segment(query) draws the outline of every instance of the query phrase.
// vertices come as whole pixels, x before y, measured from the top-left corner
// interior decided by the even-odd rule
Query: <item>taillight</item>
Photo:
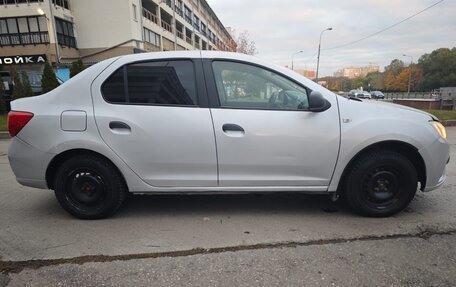
[[[29,121],[33,118],[34,114],[29,112],[11,111],[8,114],[8,128],[10,136],[13,137],[17,135],[26,125]]]

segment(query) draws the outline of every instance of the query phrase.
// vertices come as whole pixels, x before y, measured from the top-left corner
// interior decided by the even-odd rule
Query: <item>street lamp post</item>
[[[292,54],[292,69],[294,72],[294,57],[298,54],[303,53],[302,49],[301,51],[295,52],[297,53]]]
[[[324,30],[320,33],[319,43],[318,50],[317,62],[316,77],[316,81],[318,81],[319,69],[320,54],[321,46],[321,42],[322,36],[325,31],[330,31],[332,30],[331,26],[330,28],[328,28]]]
[[[409,68],[409,72],[408,89],[407,96],[409,99],[410,93],[411,83],[412,67],[413,61],[413,57],[409,55],[403,54],[404,57],[409,57],[411,60]]]

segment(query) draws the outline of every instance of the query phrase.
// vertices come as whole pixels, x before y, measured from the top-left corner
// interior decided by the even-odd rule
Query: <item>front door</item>
[[[339,147],[340,134],[337,105],[333,104],[331,108],[321,113],[307,112],[309,89],[294,81],[269,69],[244,63],[221,60],[215,60],[205,66],[206,70],[212,70],[215,86],[208,92],[217,94],[219,107],[211,109],[216,137],[219,173],[219,185],[223,187],[248,186],[264,187],[269,186],[298,186],[313,187],[321,190],[328,186],[335,166]]]

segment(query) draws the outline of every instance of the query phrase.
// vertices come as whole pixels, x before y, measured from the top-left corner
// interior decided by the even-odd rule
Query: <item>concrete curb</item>
[[[10,136],[8,132],[0,132],[0,140],[5,139],[10,139]]]

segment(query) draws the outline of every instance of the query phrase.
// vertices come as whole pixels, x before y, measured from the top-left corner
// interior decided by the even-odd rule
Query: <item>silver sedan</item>
[[[301,192],[332,195],[334,200],[341,194],[356,212],[368,216],[388,216],[403,210],[413,198],[418,188],[425,192],[437,188],[445,181],[445,166],[449,159],[449,149],[444,128],[434,116],[420,111],[387,103],[348,99],[338,96],[315,83],[287,69],[241,54],[207,51],[163,52],[131,55],[114,58],[96,64],[47,94],[13,101],[9,119],[9,128],[12,138],[8,156],[18,182],[27,186],[53,190],[62,207],[76,217],[88,219],[107,217],[120,207],[128,193],[193,193]]]

